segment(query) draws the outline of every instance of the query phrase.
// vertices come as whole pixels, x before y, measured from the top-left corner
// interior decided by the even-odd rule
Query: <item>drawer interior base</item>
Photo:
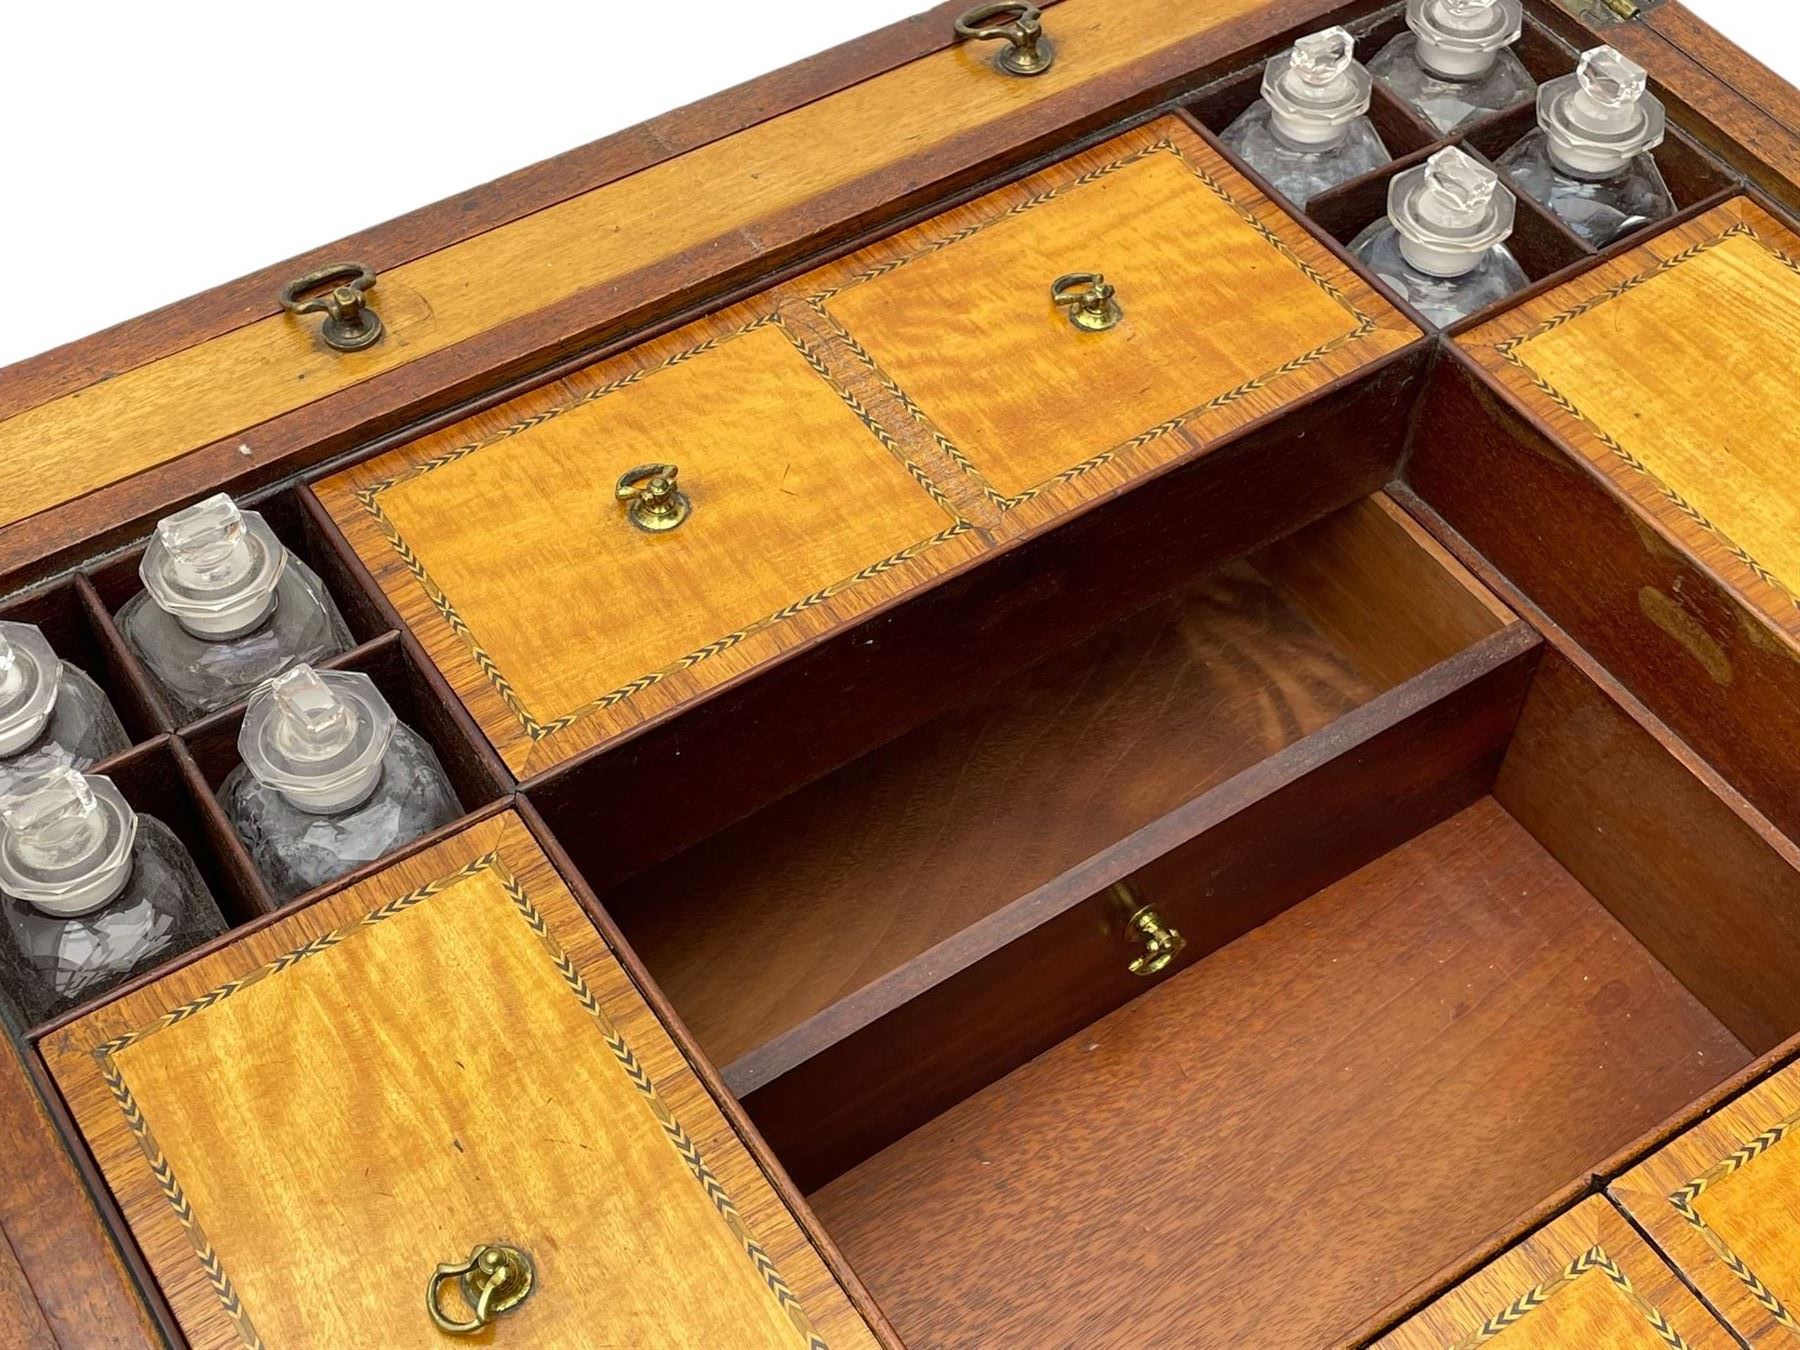
[[[812,1195],[813,1206],[909,1345],[1074,1344],[1145,1337],[1204,1318],[1208,1345],[1336,1344],[1365,1317],[1467,1250],[1509,1215],[1590,1167],[1751,1058],[1744,1046],[1490,796],[1289,911],[977,1094]]]

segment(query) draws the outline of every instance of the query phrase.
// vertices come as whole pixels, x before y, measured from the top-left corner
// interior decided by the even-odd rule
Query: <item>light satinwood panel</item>
[[[1488,797],[1177,975],[815,1192],[812,1205],[909,1347],[1170,1344],[1198,1347],[1334,1346],[1539,1198],[1572,1179],[1748,1060],[1745,1049],[1498,805]]]
[[[1159,424],[1200,415],[1250,381],[1266,381],[1285,364],[1332,345],[1343,346],[1373,331],[1377,320],[1312,271],[1271,230],[1261,229],[1216,175],[1216,166],[1165,138],[1150,147],[1124,150],[1057,194],[940,246],[963,227],[949,219],[901,260],[879,263],[820,301],[1001,496],[1012,499]],[[1085,332],[1063,319],[1049,292],[1054,278],[1078,272],[1099,272],[1116,288],[1123,319],[1106,332]]]
[[[1789,359],[1800,346],[1800,237],[1752,202],[1737,199],[1511,311],[1459,340],[1482,366],[1625,494],[1793,637],[1800,635],[1800,398]]]
[[[333,353],[316,339],[317,320],[274,316],[88,386],[0,423],[0,476],[10,487],[0,502],[0,524],[10,523],[223,438],[244,433],[256,424],[729,234],[1030,106],[1103,81],[1123,66],[1262,9],[1267,0],[1196,0],[1173,14],[1163,0],[1061,0],[1049,21],[1061,51],[1055,67],[1035,80],[1004,77],[991,69],[991,45],[955,46],[384,273],[369,297],[390,325],[388,339],[365,353]]]
[[[1175,119],[1163,119],[760,296],[320,482],[318,494],[511,768],[528,775],[639,725],[1172,460],[1197,453],[1248,423],[1420,336]],[[1029,266],[1015,274],[1034,300],[970,323],[958,298],[915,287],[865,311],[854,332],[827,306],[961,251],[1042,220],[1048,249],[1086,256],[1124,230],[1141,289],[1189,255],[1228,260],[1217,295],[1235,290],[1235,308],[1258,310],[1280,289],[1269,311],[1274,337],[1239,334],[1231,349],[1193,335],[1181,315],[1194,279],[1182,272],[1139,327],[1112,334],[1119,354],[1096,359],[1095,378],[1153,369],[1149,384],[1108,386],[1106,414],[1084,414],[1067,430],[1052,371],[1073,332]],[[1030,353],[1042,396],[1015,401],[1001,451],[1024,466],[1056,435],[1079,464],[1019,498],[995,492],[984,471],[862,343],[908,308],[929,311],[953,333],[986,332],[1005,349]],[[658,539],[630,528],[609,495],[620,472],[647,458],[677,461],[696,508],[688,524]],[[967,337],[955,338],[972,378],[998,398],[1026,372],[996,380]],[[1154,209],[1167,231],[1140,236],[1117,203],[1118,182],[1127,202]]]
[[[541,1345],[848,1346],[874,1342],[739,1138],[517,818],[505,812],[271,927],[256,932],[52,1034],[41,1048],[184,1331],[194,1345],[443,1345],[422,1306],[427,1279],[439,1262],[463,1259],[477,1241],[513,1241],[537,1258],[538,1289],[501,1327],[501,1339]]]
[[[1800,1068],[1790,1066],[1717,1111],[1611,1185],[1611,1192],[1740,1335],[1756,1346],[1800,1345],[1800,1200]]]
[[[1576,1346],[1625,1350],[1731,1350],[1734,1340],[1604,1196],[1590,1197],[1464,1281],[1373,1345],[1372,1350],[1568,1350]]]

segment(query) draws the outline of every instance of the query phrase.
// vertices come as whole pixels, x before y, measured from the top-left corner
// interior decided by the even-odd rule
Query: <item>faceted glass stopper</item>
[[[220,493],[159,521],[156,533],[168,556],[174,579],[196,590],[222,590],[242,581],[255,566],[241,511],[228,495]]]
[[[1292,48],[1289,59],[1292,69],[1301,81],[1313,87],[1328,86],[1341,78],[1354,59],[1354,39],[1348,31],[1340,26],[1299,38]]]
[[[161,520],[139,566],[140,577],[156,604],[193,632],[211,638],[230,636],[256,626],[274,605],[274,591],[286,568],[287,551],[258,512],[242,510],[223,492]]]
[[[353,703],[338,697],[311,667],[304,664],[270,682],[270,695],[278,711],[272,723],[274,741],[283,752],[302,760],[325,759],[342,751],[355,738],[358,721]]]
[[[1458,276],[1473,267],[1489,249],[1511,236],[1517,203],[1511,192],[1499,186],[1498,175],[1455,146],[1433,155],[1425,164],[1396,175],[1390,188],[1389,218],[1402,241],[1402,252],[1413,266],[1433,276]]]
[[[1646,71],[1629,58],[1607,45],[1584,52],[1575,73],[1543,84],[1539,94],[1539,122],[1550,141],[1552,156],[1560,166],[1582,176],[1601,177],[1620,170],[1632,156],[1662,144],[1667,116],[1660,101],[1648,92]]]
[[[379,780],[382,764],[398,720],[370,677],[359,672],[318,671],[303,663],[264,684],[250,699],[239,737],[239,749],[248,771],[260,782],[277,791],[298,808],[323,813],[360,802]]]
[[[1430,158],[1424,170],[1424,188],[1417,198],[1417,212],[1422,219],[1449,227],[1465,229],[1477,223],[1489,212],[1499,176],[1462,151],[1452,146]]]
[[[1581,58],[1577,70],[1579,89],[1571,109],[1572,116],[1598,130],[1629,127],[1636,118],[1636,110],[1647,89],[1647,71],[1609,45],[1587,51]]]
[[[138,817],[109,779],[64,768],[51,772],[22,793],[0,802],[0,890],[52,913],[82,914],[111,899],[129,877]]]
[[[56,705],[62,673],[61,663],[41,631],[34,624],[0,621],[0,756],[16,753],[32,742],[40,734]]]
[[[1368,111],[1373,83],[1366,69],[1354,60],[1355,40],[1343,27],[1334,27],[1299,38],[1290,50],[1271,59],[1266,66],[1262,93],[1279,123],[1296,135],[1310,128],[1333,129]],[[1301,139],[1311,141],[1325,138],[1301,135]]]

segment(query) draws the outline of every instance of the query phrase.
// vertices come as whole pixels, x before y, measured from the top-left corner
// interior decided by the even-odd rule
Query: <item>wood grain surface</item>
[[[1247,424],[1409,342],[1418,334],[1176,119],[1163,119],[763,295],[319,483],[319,496],[515,773],[529,774],[641,724],[1118,487],[1210,446]],[[606,495],[619,474],[647,456],[680,462],[696,513],[680,530],[652,539],[631,528]],[[1048,298],[1057,271],[1106,265],[1117,256],[1145,303],[1109,334],[1077,334]],[[835,308],[948,264],[998,290],[991,315],[946,323],[942,289],[926,284],[856,314],[848,331]],[[1222,311],[1271,296],[1291,315],[1254,343],[1238,332],[1235,351],[1176,321],[1205,282]],[[939,426],[938,391],[959,383],[995,401],[995,420],[975,433],[954,419]],[[917,395],[878,363],[922,344],[904,370],[927,381]],[[1013,359],[1004,379],[988,378],[990,341]],[[1156,232],[1139,234],[1132,217],[1148,209]],[[620,561],[634,559],[634,581],[617,581]],[[986,473],[1022,492],[998,492]]]
[[[1607,1347],[1611,1350],[1668,1350],[1679,1345],[1695,1350],[1731,1350],[1735,1341],[1604,1196],[1594,1196],[1567,1212],[1376,1342],[1370,1350],[1473,1350],[1491,1344],[1498,1350],[1569,1350],[1573,1347]]]
[[[377,1326],[383,1345],[441,1345],[420,1303],[427,1275],[481,1241],[515,1241],[536,1257],[538,1291],[508,1319],[503,1334],[539,1343],[742,1345],[874,1344],[869,1333],[723,1115],[517,818],[504,812],[343,892],[179,969],[46,1038],[42,1050],[190,1342],[199,1347],[364,1343]]]
[[[1800,1031],[1800,847],[1745,818],[1662,746],[1615,702],[1563,659],[1546,659],[1538,675],[1495,790],[1495,797],[1753,1052],[1763,1053]]]
[[[1228,566],[1043,663],[606,895],[606,904],[713,1060],[724,1066],[1211,788],[1498,627],[1499,618],[1399,524],[1379,499],[1370,499],[1294,535],[1273,550],[1293,584],[1275,584],[1251,562]],[[1412,668],[1391,654],[1374,681],[1306,616],[1331,612],[1333,630],[1355,631],[1364,650],[1411,646]],[[1323,557],[1315,568],[1298,562],[1315,547]]]
[[[1178,1339],[1193,1346],[1314,1345],[1333,1341],[1529,1204],[1745,1061],[1748,1052],[1491,799],[1485,799],[1079,1034],[813,1195],[818,1214],[910,1345],[1132,1346]]]
[[[755,223],[1018,111],[1099,82],[1122,67],[1262,9],[1264,0],[1201,0],[1174,23],[1158,0],[1063,0],[1052,21],[1062,57],[1043,77],[1023,81],[995,73],[989,46],[969,43],[940,51],[741,131],[386,271],[370,298],[389,324],[387,340],[359,354],[332,353],[316,337],[317,320],[271,315],[0,421],[0,468],[14,484],[3,524],[226,437],[598,287],[613,283],[689,249],[755,229]]]
[[[1800,346],[1800,237],[1751,201],[1739,199],[1675,229],[1466,335],[1458,341],[1497,382],[1706,564],[1737,587],[1752,605],[1793,638],[1800,634],[1800,500],[1791,489],[1800,450],[1800,407],[1785,363],[1768,357]],[[1679,360],[1658,360],[1671,334],[1679,334]]]

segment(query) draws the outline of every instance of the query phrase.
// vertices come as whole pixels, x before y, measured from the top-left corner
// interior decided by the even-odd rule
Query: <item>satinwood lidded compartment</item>
[[[443,1345],[425,1307],[426,1283],[440,1264],[464,1261],[478,1243],[508,1243],[527,1252],[536,1268],[533,1293],[502,1317],[503,1339],[535,1344],[873,1345],[873,1338],[773,1185],[517,815],[502,811],[364,881],[188,963],[46,1036],[40,1048],[188,1342],[198,1347],[277,1345]],[[448,1315],[467,1320],[454,1292],[439,1294]]]
[[[1181,120],[1163,119],[549,386],[321,481],[318,495],[514,773],[529,777],[825,637],[1091,501],[1192,455],[1416,340],[1419,332],[1237,173]],[[691,513],[659,534],[636,528],[614,493],[621,474],[647,464],[674,464]],[[1099,272],[1114,289],[1118,321],[1099,331],[1078,327],[1050,293],[1059,276]]]
[[[1741,1337],[1751,1345],[1780,1344],[1800,1337],[1800,1257],[1793,1240],[1795,1215],[1800,1213],[1800,1069],[1789,1066],[1716,1112],[1613,1183],[1609,1192]]]

